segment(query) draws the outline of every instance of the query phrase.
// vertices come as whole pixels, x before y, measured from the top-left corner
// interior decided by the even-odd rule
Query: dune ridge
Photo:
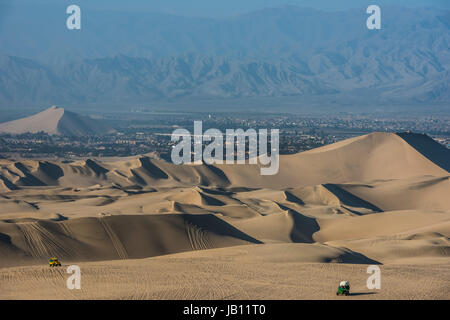
[[[44,132],[50,134],[56,135],[79,136],[84,136],[111,133],[115,130],[98,121],[88,117],[79,115],[75,113],[68,111],[63,108],[53,106],[39,113],[23,118],[3,123],[0,124],[0,132],[13,134],[34,133]]]
[[[450,221],[449,174],[444,165],[450,151],[422,136],[404,134],[374,133],[302,153],[280,157],[280,172],[273,176],[260,176],[258,165],[191,165],[179,166],[143,155],[110,161],[88,159],[70,162],[0,159],[0,266],[42,264],[51,254],[67,261],[113,260],[142,258],[245,245],[264,246],[271,244],[287,244],[293,258],[303,261],[338,262],[368,264],[437,261],[448,261],[450,250]],[[295,253],[296,248],[309,253],[301,256]],[[436,164],[430,154],[435,154]]]
[[[310,186],[321,184],[333,184],[356,181],[367,181],[397,179],[402,179],[428,175],[433,176],[445,176],[448,171],[426,158],[421,151],[414,148],[398,135],[389,133],[374,133],[297,154],[280,156],[280,171],[275,176],[260,176],[259,165],[206,165],[178,166],[159,159],[152,159],[146,156],[137,156],[123,161],[103,162],[92,159],[70,163],[31,160],[19,161],[0,159],[0,178],[6,184],[18,186],[69,186],[75,184],[85,186],[96,184],[116,184],[122,186],[173,186],[200,185],[221,187],[232,186],[260,188],[264,187],[279,188]],[[443,158],[450,158],[450,150],[434,142],[427,150],[433,152]],[[416,135],[407,140],[413,140]]]

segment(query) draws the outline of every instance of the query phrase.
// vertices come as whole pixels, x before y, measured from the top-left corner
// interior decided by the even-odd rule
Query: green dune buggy
[[[348,281],[341,281],[337,289],[336,295],[343,295],[348,296],[350,293],[350,285]]]

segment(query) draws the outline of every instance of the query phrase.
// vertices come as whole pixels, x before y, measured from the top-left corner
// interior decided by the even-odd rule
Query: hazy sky
[[[27,4],[28,8],[45,5],[63,6],[67,6],[71,4],[77,4],[86,8],[92,8],[101,9],[105,8],[117,10],[133,10],[151,11],[171,13],[180,15],[199,16],[224,16],[237,14],[269,7],[288,5],[293,5],[309,7],[326,10],[336,10],[359,7],[366,7],[371,4],[386,5],[398,5],[411,7],[418,6],[429,6],[450,9],[450,0],[338,0],[130,0],[126,1],[122,0],[17,0],[0,0],[0,4],[6,4],[13,7],[19,6],[23,4]],[[5,6],[1,6],[0,10],[4,10]]]

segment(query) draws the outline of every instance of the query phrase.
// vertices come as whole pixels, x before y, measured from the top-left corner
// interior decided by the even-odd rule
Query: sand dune
[[[450,206],[450,197],[447,195],[450,190],[450,175],[442,176],[427,176],[396,180],[381,181],[370,184],[349,184],[339,185],[339,187],[367,201],[385,211],[390,210],[413,209],[436,210],[447,210]]]
[[[163,161],[143,156],[124,161],[100,162],[89,159],[68,164],[48,161],[22,161],[0,160],[0,179],[8,186],[35,186],[50,185],[71,186],[75,185],[86,186],[97,184],[116,184],[122,186],[176,186],[197,185],[221,187],[233,186],[259,188],[283,188],[362,181],[367,182],[381,180],[403,179],[424,176],[443,176],[448,175],[447,171],[428,159],[397,135],[388,133],[374,133],[294,155],[280,156],[280,170],[275,176],[260,176],[258,165],[215,165],[178,166]],[[449,152],[446,148],[434,142],[433,146],[426,148],[449,157]]]
[[[71,112],[55,106],[53,106],[37,114],[24,118],[0,124],[0,132],[15,134],[44,132],[50,134],[61,134],[69,136],[84,136],[98,134],[103,134],[114,131],[113,129],[96,120]]]
[[[429,175],[438,176],[447,175],[448,171],[428,159],[419,151],[413,147],[398,135],[389,133],[375,133],[342,141],[334,144],[293,155],[284,156],[280,157],[280,169],[278,174],[274,176],[262,176],[257,173],[259,169],[240,166],[234,167],[224,165],[220,166],[232,184],[242,186],[280,188],[315,185],[329,183],[341,183],[355,181],[366,181],[394,179],[401,179],[418,176]],[[450,159],[450,150],[431,140],[429,149]]]
[[[17,221],[0,222],[0,252],[11,254],[4,257],[13,259],[1,259],[0,266],[9,266],[17,264],[28,264],[45,263],[49,256],[56,256],[66,261],[110,260],[115,259],[141,258],[194,250],[200,250],[261,242],[249,236],[227,223],[211,214],[201,215],[169,214],[165,215],[131,215],[125,216],[121,215],[83,218],[60,221],[37,220],[33,221]]]
[[[448,150],[423,135],[375,133],[294,155],[280,157],[280,172],[274,176],[260,176],[258,165],[195,165],[177,166],[145,155],[110,161],[89,159],[67,163],[52,161],[0,159],[0,286],[10,286],[1,273],[16,274],[8,268],[18,265],[35,265],[36,273],[50,256],[57,256],[66,263],[81,263],[88,268],[104,270],[120,264],[109,260],[127,260],[132,265],[140,264],[137,259],[155,257],[144,261],[151,266],[170,265],[170,261],[205,261],[211,273],[220,259],[253,267],[261,277],[265,267],[287,263],[307,265],[313,263],[323,267],[323,263],[340,264],[382,264],[392,266],[394,274],[402,273],[394,265],[409,265],[414,270],[426,271],[424,265],[447,266],[450,262],[450,183],[447,169]],[[229,288],[217,296],[259,297]],[[450,293],[436,283],[428,290],[437,296],[449,298]],[[191,298],[192,292],[184,291],[174,294],[164,291],[168,297]],[[120,297],[129,297],[126,288],[120,288]],[[94,297],[105,297],[98,291],[89,291]],[[197,297],[209,297],[202,292]],[[149,297],[157,295],[155,290]]]

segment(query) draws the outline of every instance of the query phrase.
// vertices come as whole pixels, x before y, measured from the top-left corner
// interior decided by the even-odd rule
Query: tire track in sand
[[[102,217],[98,217],[99,221],[102,226],[109,237],[120,259],[126,259],[128,258],[128,254],[126,250],[121,241],[117,235],[112,229],[108,223]]]
[[[73,255],[72,254],[71,250],[62,246],[56,237],[43,227],[37,222],[30,222],[28,223],[18,223],[17,226],[22,233],[31,256],[37,260],[47,259],[54,256],[61,256],[65,257]]]
[[[186,231],[189,241],[192,250],[204,250],[209,249],[213,247],[211,241],[210,241],[208,232],[195,225],[190,222],[185,220],[185,227]]]

